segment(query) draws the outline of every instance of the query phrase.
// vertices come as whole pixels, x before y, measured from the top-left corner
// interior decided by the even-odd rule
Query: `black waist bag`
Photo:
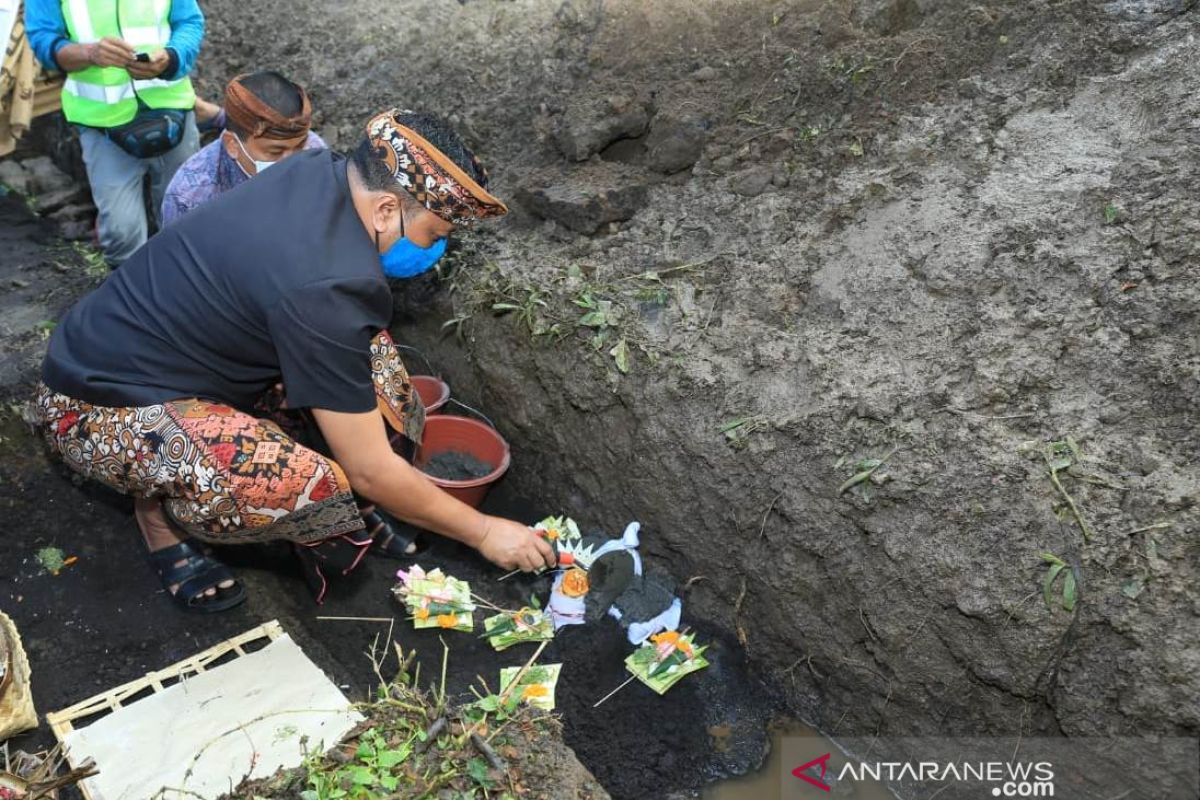
[[[127,153],[137,158],[151,158],[164,154],[175,147],[182,141],[187,112],[174,109],[143,109],[129,122],[120,126],[104,129],[106,136]]]

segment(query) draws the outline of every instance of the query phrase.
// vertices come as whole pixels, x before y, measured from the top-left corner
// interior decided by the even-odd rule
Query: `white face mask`
[[[255,174],[259,174],[263,172],[268,168],[278,163],[278,161],[260,161],[253,158],[246,149],[239,136],[235,133],[231,132],[243,153],[254,165],[255,169]],[[254,176],[242,167],[240,162],[237,163],[248,176]]]

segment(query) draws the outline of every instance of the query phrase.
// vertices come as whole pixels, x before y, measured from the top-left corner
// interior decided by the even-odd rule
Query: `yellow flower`
[[[546,697],[549,695],[549,689],[545,686],[541,684],[530,684],[524,687],[521,698],[526,699]]]
[[[448,614],[439,614],[436,619],[438,626],[445,628],[453,628],[457,623],[457,615],[450,613]]]
[[[428,609],[424,607],[420,607],[415,610],[414,614],[415,618],[422,621],[428,619],[429,615]]]
[[[549,528],[544,530],[544,535],[547,540],[552,541],[557,540],[560,536],[560,531],[556,528]]]

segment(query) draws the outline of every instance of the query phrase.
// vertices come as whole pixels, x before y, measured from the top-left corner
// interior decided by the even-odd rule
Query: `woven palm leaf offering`
[[[585,542],[577,523],[568,516],[550,516],[535,524],[534,528],[553,548],[557,557],[557,563],[561,567],[579,566],[586,569],[590,566],[598,541]]]
[[[555,688],[563,664],[534,664],[520,677],[514,691],[528,705],[548,711],[554,710],[555,704]],[[500,671],[500,681],[501,693],[507,690],[514,677],[520,672],[521,667],[506,667]]]
[[[536,597],[531,597],[531,605],[514,612],[503,612],[484,620],[484,635],[496,651],[502,651],[516,644],[527,642],[549,641],[554,635],[554,628],[549,615],[540,608]]]
[[[665,631],[652,636],[626,659],[626,667],[636,678],[659,694],[664,694],[684,676],[708,666],[708,662],[703,656],[704,646],[696,647],[692,634],[684,634],[674,631]]]
[[[419,629],[436,627],[467,632],[473,630],[473,612],[476,607],[468,582],[443,574],[439,568],[426,572],[417,564],[407,571],[399,570],[396,575],[401,580],[393,589],[393,593],[407,608],[414,622],[414,628]]]

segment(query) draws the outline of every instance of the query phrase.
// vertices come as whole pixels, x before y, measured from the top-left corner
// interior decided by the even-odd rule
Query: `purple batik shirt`
[[[220,137],[195,153],[178,169],[169,184],[164,197],[161,211],[162,225],[168,225],[188,212],[249,179],[237,162],[226,153]],[[316,133],[309,131],[304,150],[326,149],[327,145]]]

